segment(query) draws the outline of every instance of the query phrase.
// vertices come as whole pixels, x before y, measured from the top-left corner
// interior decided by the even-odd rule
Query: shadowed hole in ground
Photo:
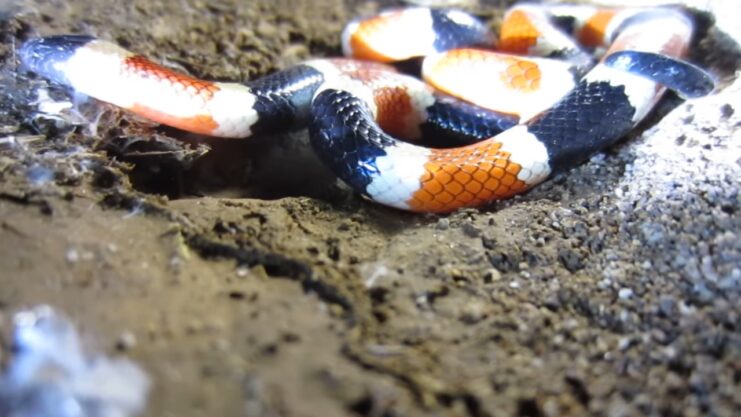
[[[156,134],[149,138],[121,136],[106,142],[102,147],[111,157],[133,164],[129,174],[133,187],[142,192],[165,195],[172,199],[205,196],[268,199],[275,199],[292,196],[305,196],[331,200],[339,193],[334,175],[322,165],[309,146],[305,131],[300,131],[242,139],[224,139],[192,136],[169,128],[158,128],[164,135]]]

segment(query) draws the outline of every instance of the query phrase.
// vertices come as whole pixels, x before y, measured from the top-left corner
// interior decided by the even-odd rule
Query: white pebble
[[[79,253],[76,249],[72,248],[67,251],[65,256],[68,263],[75,263],[79,261],[80,257]]]
[[[633,290],[629,288],[621,288],[618,292],[618,297],[621,299],[627,299],[632,298],[633,294]]]

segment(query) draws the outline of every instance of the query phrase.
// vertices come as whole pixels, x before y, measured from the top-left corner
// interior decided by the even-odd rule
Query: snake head
[[[67,84],[67,77],[61,69],[59,65],[64,63],[81,47],[95,39],[93,37],[81,35],[60,35],[34,39],[28,41],[19,49],[18,54],[23,68],[60,84]]]

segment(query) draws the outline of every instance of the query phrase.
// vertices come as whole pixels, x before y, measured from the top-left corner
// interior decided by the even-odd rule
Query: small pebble
[[[438,230],[448,230],[450,226],[450,221],[446,218],[443,218],[439,219],[435,227]]]
[[[678,310],[676,301],[673,297],[666,295],[662,295],[659,300],[659,311],[667,317],[671,317],[675,315]]]
[[[727,103],[723,104],[720,108],[721,114],[723,118],[727,118],[731,117],[734,113],[735,111],[734,107]]]
[[[482,235],[482,230],[473,224],[471,223],[464,223],[462,227],[462,229],[465,235],[469,237],[476,238]]]
[[[117,350],[123,351],[127,351],[131,349],[136,345],[137,341],[136,336],[132,332],[128,330],[121,333],[118,338],[115,345]]]
[[[633,339],[630,337],[624,337],[619,339],[618,344],[618,350],[623,351],[627,350],[633,343]]]
[[[604,289],[603,290],[608,288],[612,285],[612,281],[609,279],[606,278],[601,280],[597,283],[597,287],[600,289]]]
[[[502,277],[501,272],[494,268],[490,268],[486,273],[484,277],[486,283],[487,282],[495,282],[501,280]]]
[[[72,248],[67,251],[65,255],[67,262],[72,263],[76,263],[80,260],[80,256],[78,251],[76,249]]]
[[[618,292],[618,297],[621,299],[627,299],[632,298],[633,294],[633,290],[629,288],[621,288]]]
[[[463,323],[470,324],[474,324],[481,321],[487,317],[486,308],[484,303],[474,301],[465,305],[462,310],[462,315],[461,313],[460,319]]]

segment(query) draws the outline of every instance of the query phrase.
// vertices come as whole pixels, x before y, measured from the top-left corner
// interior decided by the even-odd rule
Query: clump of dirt
[[[735,415],[740,409],[738,376],[741,351],[738,298],[741,293],[739,195],[741,145],[733,140],[741,124],[737,102],[741,84],[733,79],[741,54],[728,28],[712,26],[692,56],[721,75],[722,88],[715,96],[665,107],[643,131],[583,165],[513,199],[444,216],[401,213],[366,202],[343,187],[311,154],[303,130],[242,141],[216,141],[156,126],[96,102],[75,105],[61,117],[43,116],[37,107],[71,100],[68,92],[17,70],[14,49],[28,37],[61,33],[84,33],[102,37],[203,78],[230,80],[253,78],[313,56],[338,55],[340,28],[353,16],[372,13],[386,4],[369,2],[263,0],[202,2],[28,1],[0,8],[0,222],[0,328],[0,359],[8,360],[10,314],[28,305],[51,304],[67,313],[88,337],[88,343],[137,361],[150,374],[154,386],[145,415],[272,415],[361,416],[426,415]],[[464,2],[482,15],[496,20],[504,8]]]

